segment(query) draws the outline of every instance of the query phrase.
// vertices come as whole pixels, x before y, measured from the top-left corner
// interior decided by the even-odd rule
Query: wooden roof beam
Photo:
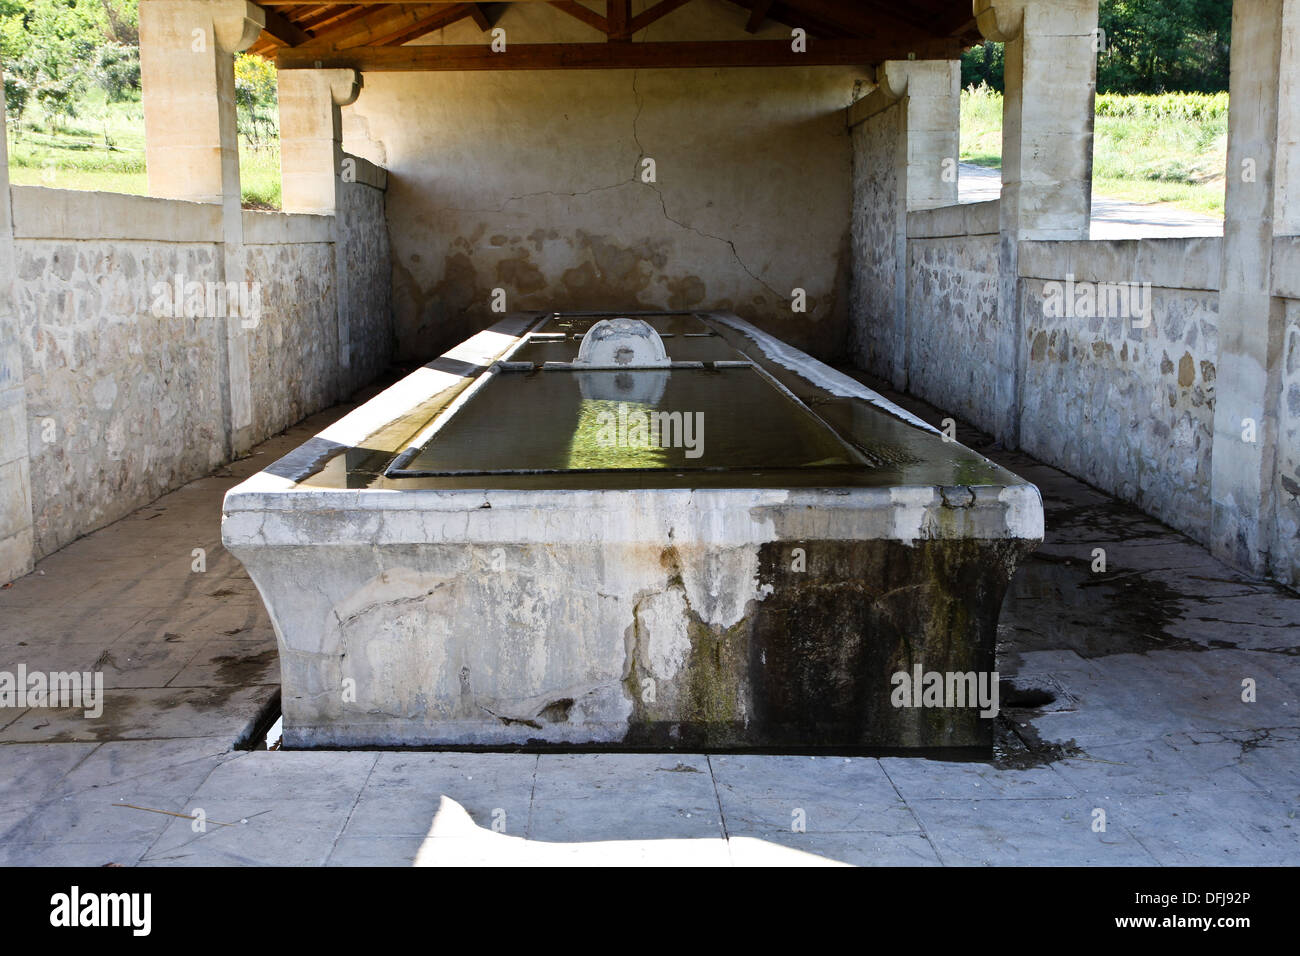
[[[495,53],[485,44],[464,45],[368,46],[329,50],[314,45],[277,50],[276,60],[281,69],[328,68],[341,67],[373,72],[398,71],[436,71],[703,68],[794,66],[868,66],[892,59],[954,59],[960,56],[961,42],[948,38],[900,42],[887,36],[861,39],[832,39],[810,40],[806,52],[796,54],[787,40],[769,40],[553,44],[510,44],[506,52]]]
[[[636,34],[658,20],[688,3],[691,0],[660,0],[660,2],[648,8],[631,19],[630,32]]]
[[[606,0],[606,14],[605,18],[608,24],[608,39],[615,41],[623,42],[631,40],[631,4],[630,0]]]
[[[298,27],[291,23],[278,13],[273,10],[262,8],[265,17],[263,32],[290,46],[295,46],[307,42],[310,38],[308,34]]]
[[[606,17],[573,0],[549,0],[551,6],[608,35],[609,31],[609,23]]]

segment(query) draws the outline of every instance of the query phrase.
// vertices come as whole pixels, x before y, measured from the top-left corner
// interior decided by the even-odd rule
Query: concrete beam
[[[345,213],[340,207],[341,180],[345,177],[355,183],[359,159],[344,156],[342,145],[341,108],[354,102],[362,89],[362,75],[351,69],[322,69],[316,70],[281,71],[278,76],[280,121],[282,206],[286,212],[331,215],[336,265],[336,313],[339,369],[350,368],[351,316],[350,266],[346,259]],[[345,397],[346,375],[339,376],[340,399]]]
[[[234,86],[234,54],[250,47],[265,25],[265,11],[245,0],[142,0],[139,13],[142,90],[146,125],[146,163],[151,196],[218,203],[222,206],[223,281],[242,282],[248,280],[243,245],[243,225]],[[238,456],[251,448],[252,399],[247,337],[250,333],[236,316],[228,318],[222,390],[225,394],[230,457]]]
[[[879,89],[897,100],[906,99],[907,171],[907,211],[955,205],[958,201],[958,164],[960,153],[960,60],[945,61],[886,61],[877,72]]]

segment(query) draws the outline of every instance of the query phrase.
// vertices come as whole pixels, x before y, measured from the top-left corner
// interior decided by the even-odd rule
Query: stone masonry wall
[[[890,381],[895,379],[899,343],[894,318],[897,273],[900,267],[896,238],[901,212],[897,198],[902,188],[899,164],[885,159],[896,155],[902,142],[903,106],[896,105],[866,119],[851,130],[853,153],[852,181],[851,250],[854,267],[850,281],[849,322],[849,352],[852,363]]]
[[[220,206],[111,194],[12,186],[14,212],[13,329],[25,393],[25,422],[33,530],[32,559],[38,559],[231,459],[227,320],[176,305],[175,283],[220,283],[224,271]],[[346,315],[353,362],[341,369],[333,217],[244,212],[245,279],[257,287],[261,314],[245,334],[253,421],[250,438],[259,442],[344,396],[383,370],[392,351],[387,244],[382,190],[349,183],[344,242],[357,249],[350,259],[350,315]]]
[[[1122,317],[1049,317],[1045,308],[1044,279],[1023,279],[1021,285],[1021,306],[1025,320],[1023,399],[1021,405],[1021,446],[1025,451],[1139,507],[1193,537],[1209,528],[1211,464],[1216,363],[1218,353],[1217,292],[1201,290],[1151,289],[1154,316],[1145,329]]]
[[[989,370],[996,368],[997,343],[1005,332],[998,320],[998,236],[971,236],[912,239],[908,245],[908,284],[906,372],[909,391],[989,431],[996,415],[996,383]]]
[[[1286,318],[1281,361],[1281,379],[1277,413],[1277,448],[1273,494],[1276,505],[1271,550],[1272,574],[1293,586],[1300,586],[1300,299],[1288,299],[1285,304]],[[1300,284],[1300,273],[1292,279]]]
[[[216,278],[220,267],[217,246],[205,243],[20,240],[15,243],[18,327],[27,397],[27,428],[36,558],[43,556],[221,464],[225,456],[220,336],[221,327],[217,319],[155,317],[151,311],[153,283],[181,274],[196,282]]]

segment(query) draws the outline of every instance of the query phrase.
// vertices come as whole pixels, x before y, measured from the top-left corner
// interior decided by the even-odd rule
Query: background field
[[[1101,94],[1097,95],[1094,152],[1094,193],[1141,203],[1166,203],[1179,208],[1222,217],[1224,210],[1224,176],[1226,157],[1228,93],[1167,93],[1163,94]],[[963,161],[990,167],[1001,166],[1002,95],[983,85],[963,91],[961,109],[961,145]]]

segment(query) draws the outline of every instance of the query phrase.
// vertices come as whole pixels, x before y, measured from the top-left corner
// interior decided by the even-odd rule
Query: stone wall
[[[349,333],[347,394],[372,381],[387,368],[394,354],[395,342],[392,309],[392,274],[388,229],[385,211],[386,175],[366,181],[340,182],[338,189],[338,223],[343,261],[348,269]]]
[[[4,374],[21,382],[26,397],[21,427],[25,441],[32,534],[30,552],[0,566],[0,579],[9,579],[46,554],[228,461],[237,450],[230,426],[230,363],[242,360],[231,347],[228,320],[190,302],[193,289],[223,286],[225,263],[221,206],[133,196],[12,186],[13,320],[9,327],[15,359]],[[391,350],[386,239],[380,191],[352,183],[345,242],[357,244],[351,271],[350,314],[339,315],[333,217],[244,212],[242,254],[251,302],[260,306],[243,332],[254,419],[248,437],[258,442],[335,401],[386,365]],[[340,366],[340,321],[345,322],[358,360],[347,369]]]
[[[1216,369],[1218,358],[1218,269],[1221,241],[1216,239],[1021,243],[1020,305],[1024,331],[1021,353],[1020,445],[1025,451],[1125,500],[1196,538],[1209,528]],[[1111,294],[1106,287],[1136,291],[1138,298],[1128,309],[1117,299],[1087,309],[1087,297],[1099,289],[1101,299]],[[1069,298],[1071,288],[1077,308],[1070,315],[1056,304]]]
[[[1272,478],[1275,513],[1270,551],[1272,573],[1280,580],[1300,587],[1300,238],[1289,237],[1276,242],[1274,258],[1274,274],[1282,285],[1277,292],[1285,295],[1285,322],[1279,359],[1280,368],[1276,415],[1276,434],[1277,450]]]
[[[997,378],[988,372],[997,366],[997,345],[1008,332],[999,321],[998,294],[998,238],[996,234],[996,202],[961,210],[967,218],[956,217],[945,210],[912,212],[908,217],[907,280],[906,380],[911,391],[985,429],[992,431],[996,413]]]
[[[869,70],[853,68],[370,73],[357,102],[343,109],[344,147],[389,169],[388,218],[391,225],[394,309],[402,357],[425,360],[493,321],[492,290],[505,290],[505,309],[732,309],[821,358],[843,352],[847,316],[850,149],[842,111]],[[638,41],[733,39],[745,12],[722,0],[695,0],[652,24]],[[604,34],[544,4],[511,4],[497,22],[512,43],[604,41]],[[466,20],[415,43],[483,43],[483,34]],[[755,37],[788,40],[790,29],[770,21]],[[806,290],[807,313],[792,312],[791,292]],[[644,182],[646,158],[654,161],[654,182]]]
[[[898,103],[851,128],[853,158],[852,177],[851,253],[854,266],[850,279],[848,351],[853,363],[899,385],[902,373],[903,331],[895,324],[898,274],[904,265],[898,239],[905,238],[905,208],[899,200],[902,188],[900,163],[887,161],[906,145],[902,127],[904,106]]]
[[[995,201],[907,213],[907,297],[901,326],[873,286],[890,283],[893,265],[870,237],[881,224],[879,176],[870,172],[871,157],[890,168],[896,144],[873,133],[869,121],[855,128],[853,248],[855,266],[850,336],[855,363],[989,432],[1008,411],[1000,408],[999,351],[1008,348],[1016,360],[1015,408],[1010,410],[1023,450],[1135,505],[1202,543],[1210,544],[1215,398],[1220,353],[1219,292],[1222,239],[1194,238],[1093,241],[1020,241],[1016,247],[1019,342],[1009,342],[1016,326],[999,315],[999,203]],[[1276,405],[1256,424],[1271,467],[1265,500],[1269,574],[1284,583],[1300,587],[1300,239],[1277,238],[1273,255],[1274,295],[1286,319],[1277,361]],[[1116,298],[1120,287],[1137,295],[1127,308]],[[891,361],[901,337],[903,364]],[[1099,296],[1089,313],[1087,295]]]
[[[326,217],[301,217],[310,220],[325,220],[317,235],[295,237],[297,241],[244,245],[245,261],[249,278],[261,282],[261,317],[247,336],[253,418],[251,441],[259,442],[331,403],[345,389],[340,361],[340,339],[337,323],[337,291],[333,248]],[[263,215],[291,219],[281,214],[245,213],[245,220]],[[245,226],[246,240],[251,231]]]
[[[903,380],[908,391],[985,430],[994,431],[1001,415],[998,353],[1010,345],[1018,364],[1015,418],[1023,450],[1140,507],[1203,541],[1210,517],[1210,474],[1218,335],[1218,270],[1220,239],[1019,242],[1018,292],[1022,341],[1011,343],[1015,325],[999,313],[999,205],[998,201],[909,212],[907,219],[907,291]],[[1139,283],[1133,290],[1150,298],[1151,322],[1106,314],[1102,305],[1091,315],[1061,306],[1068,294],[1076,302],[1087,284],[1099,289],[1114,283]],[[866,341],[893,333],[887,322],[880,329],[855,328],[852,334]],[[866,361],[863,368],[896,381],[899,375],[886,364]],[[863,275],[880,275],[879,264],[869,256],[858,264]],[[855,325],[871,314],[854,302]]]

